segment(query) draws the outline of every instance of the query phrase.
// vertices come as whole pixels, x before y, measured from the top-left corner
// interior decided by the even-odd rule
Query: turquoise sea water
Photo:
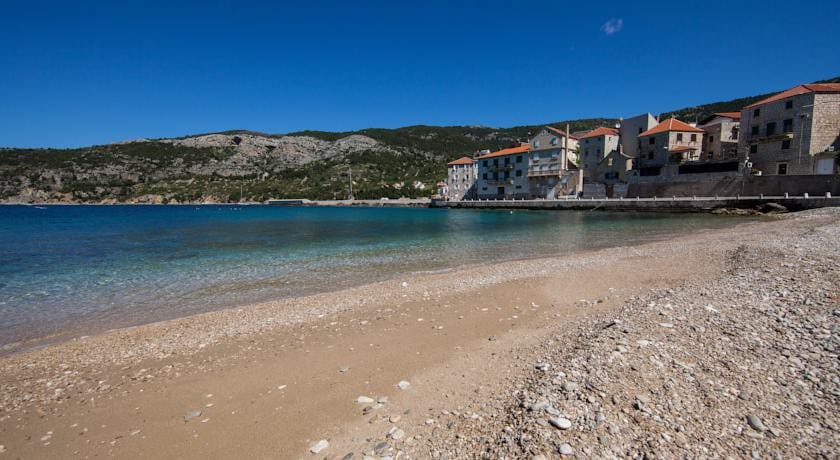
[[[0,345],[8,350],[18,347],[14,342],[47,336],[73,336],[121,326],[128,326],[261,301],[343,288],[419,272],[441,270],[477,263],[565,254],[584,249],[638,243],[704,228],[729,226],[742,220],[712,216],[589,212],[548,212],[390,208],[345,208],[229,206],[0,206]]]

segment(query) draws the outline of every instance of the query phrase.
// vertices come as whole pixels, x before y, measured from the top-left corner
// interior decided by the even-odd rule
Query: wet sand
[[[466,404],[470,399],[500,386],[516,374],[519,350],[540,342],[558,326],[569,327],[607,314],[625,301],[644,292],[672,287],[689,278],[718,276],[724,271],[723,254],[745,239],[760,239],[769,231],[780,231],[792,221],[769,221],[741,225],[639,246],[613,248],[548,259],[508,262],[437,274],[421,275],[342,291],[211,313],[102,334],[0,359],[2,402],[0,410],[0,441],[5,458],[239,458],[315,458],[308,449],[322,438],[331,444],[316,457],[342,458],[349,451],[361,458],[359,447],[384,437],[395,425],[408,434],[401,442],[412,444],[412,427],[424,427],[429,413]],[[382,403],[360,404],[355,400],[364,395]],[[411,382],[407,390],[397,388],[399,381]]]

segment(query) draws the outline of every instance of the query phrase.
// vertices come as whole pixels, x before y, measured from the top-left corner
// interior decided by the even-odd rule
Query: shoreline
[[[380,430],[383,410],[399,422],[385,424],[413,433],[404,440],[386,437],[388,447],[405,452],[427,445],[422,431],[436,426],[419,406],[433,405],[443,390],[448,404],[476,396],[453,375],[452,368],[470,379],[487,380],[478,393],[498,386],[497,376],[487,374],[487,362],[499,362],[508,377],[519,375],[508,359],[519,344],[537,344],[555,328],[605,316],[627,301],[653,289],[673,289],[697,274],[713,279],[720,275],[724,254],[742,245],[810,225],[807,216],[746,223],[722,229],[706,230],[668,240],[595,250],[562,257],[506,262],[436,274],[423,274],[301,299],[216,312],[127,329],[1,358],[3,396],[0,423],[7,451],[52,458],[61,452],[106,453],[132,458],[155,452],[192,458],[225,455],[218,442],[231,435],[237,416],[246,413],[257,424],[240,433],[260,459],[283,451],[290,458],[302,457],[310,444],[329,436],[331,456],[341,456],[337,449],[361,449],[372,429]],[[372,398],[390,396],[378,409],[351,402],[367,392]],[[267,435],[269,420],[289,431],[281,439],[252,438]],[[411,382],[411,392],[392,389],[401,378]],[[230,414],[218,413],[214,406],[236,405]],[[127,415],[136,406],[143,413],[142,422]],[[203,393],[212,394],[226,394],[225,405]],[[391,408],[414,406],[398,417]],[[284,392],[296,391],[295,402],[285,399]],[[74,434],[85,424],[84,436]],[[196,410],[205,414],[186,419]],[[266,387],[266,377],[278,384]],[[85,442],[96,433],[95,443]]]
[[[268,300],[231,305],[180,316],[175,316],[137,324],[113,325],[87,325],[69,330],[57,331],[48,335],[18,340],[0,345],[0,358],[13,356],[75,341],[94,339],[101,335],[115,334],[145,327],[177,328],[179,321],[201,320],[202,315],[226,316],[226,312],[245,309],[263,310],[262,316],[266,314],[265,310],[275,310],[289,308],[299,302],[308,306],[318,305],[331,302],[329,298],[320,299],[319,296],[337,295],[342,296],[355,296],[357,291],[377,291],[394,289],[393,283],[397,280],[439,275],[465,276],[469,272],[502,264],[511,263],[525,264],[532,263],[546,263],[554,259],[587,254],[611,248],[630,248],[685,236],[688,232],[674,232],[676,233],[659,235],[638,241],[605,243],[579,249],[572,253],[513,258],[495,261],[470,263],[417,273],[410,272],[393,274],[384,279],[336,289],[316,290],[299,295],[293,294]],[[754,222],[747,220],[731,225],[727,228]],[[699,232],[715,231],[717,228],[703,228]],[[258,332],[260,330],[250,330],[234,334]],[[722,215],[718,217],[725,220],[727,215]],[[220,318],[208,318],[210,322]]]

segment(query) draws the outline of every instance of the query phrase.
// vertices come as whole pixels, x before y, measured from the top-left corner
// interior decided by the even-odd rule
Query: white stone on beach
[[[314,453],[312,454],[317,454],[322,451],[328,448],[330,443],[326,440],[322,439],[310,447],[310,452]]]
[[[370,404],[374,402],[375,401],[371,398],[366,396],[359,396],[356,401],[357,403],[362,404]]]
[[[572,422],[564,417],[553,418],[549,419],[549,423],[556,428],[563,430],[566,430],[572,427]]]
[[[400,381],[397,385],[401,390],[405,390],[409,388],[410,386],[410,382],[403,380],[404,381]]]
[[[567,443],[562,443],[558,449],[558,451],[561,455],[568,456],[574,455],[574,450],[571,445]]]
[[[408,287],[408,283],[407,282],[403,282],[401,283],[402,287]]]
[[[184,416],[184,420],[187,421],[201,416],[203,411],[197,410],[194,411],[189,412]]]

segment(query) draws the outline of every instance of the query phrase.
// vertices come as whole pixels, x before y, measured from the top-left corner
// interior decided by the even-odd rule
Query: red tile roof
[[[564,131],[550,126],[545,126],[545,130],[546,129],[562,136],[566,136],[572,139],[578,140],[578,138],[574,136],[568,134]]]
[[[447,165],[449,166],[460,165],[470,165],[476,162],[475,161],[475,160],[469,157],[465,156],[453,161],[448,163]]]
[[[478,157],[479,160],[490,158],[522,153],[528,152],[530,149],[530,145],[527,144],[516,147],[509,148],[490,153],[482,156]]]
[[[800,85],[774,95],[744,107],[745,110],[750,109],[755,107],[795,96],[812,92],[819,93],[840,93],[840,83],[824,83],[822,84],[810,84]]]
[[[731,118],[731,119],[738,120],[742,117],[740,112],[722,112],[720,113],[715,113],[714,115]]]
[[[619,132],[616,128],[599,127],[595,129],[588,132],[579,139],[583,139],[604,136],[608,135],[613,136],[618,136]]]
[[[671,131],[686,132],[695,132],[700,133],[704,131],[674,118],[671,118],[662,122],[656,126],[638,135],[640,137]]]

